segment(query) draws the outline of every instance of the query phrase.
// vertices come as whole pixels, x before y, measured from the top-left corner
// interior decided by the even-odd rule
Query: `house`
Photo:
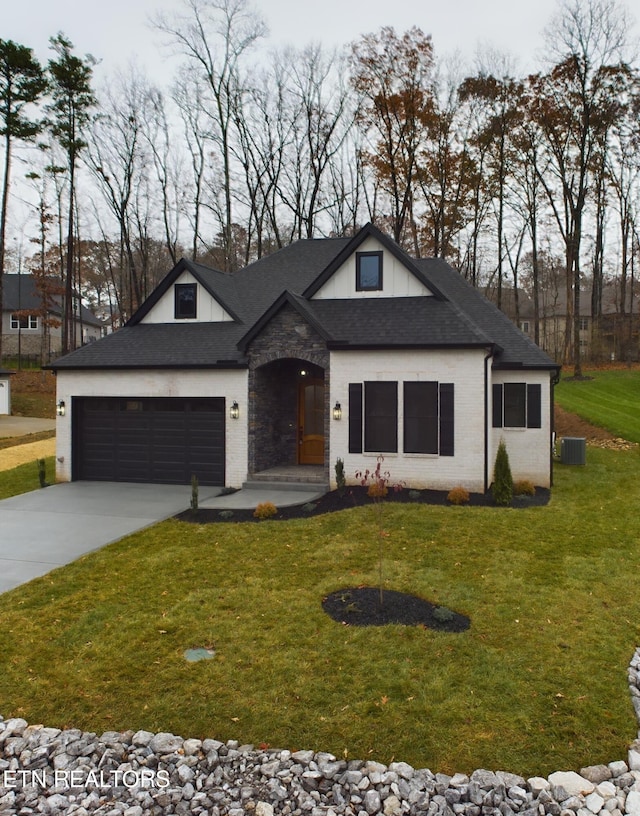
[[[394,479],[411,486],[447,489],[459,484],[476,493],[488,490],[499,440],[505,438],[514,477],[550,485],[553,390],[559,367],[442,259],[413,260],[379,229],[367,224],[354,238],[301,240],[230,275],[182,259],[122,329],[55,361],[58,409],[57,454],[59,480],[93,479],[187,484],[194,473],[201,483],[237,487],[282,465],[295,466],[335,486],[335,462],[342,458],[348,480],[359,470],[374,468],[381,453]]]
[[[44,306],[44,299],[37,285],[37,279],[31,274],[8,274],[3,276],[2,339],[2,349],[5,356],[29,355],[38,357],[47,361],[60,352],[62,343],[62,297],[57,294],[50,296],[48,306]],[[76,345],[81,345],[99,338],[102,334],[102,323],[76,298],[74,305],[74,316]]]

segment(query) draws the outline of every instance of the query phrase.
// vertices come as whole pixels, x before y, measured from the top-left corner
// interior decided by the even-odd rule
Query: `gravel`
[[[524,778],[510,773],[480,769],[469,775],[458,773],[452,776],[412,767],[404,762],[345,761],[328,753],[308,751],[262,750],[233,741],[186,739],[173,734],[138,731],[93,733],[28,724],[23,718],[0,719],[0,815],[52,814],[119,816],[166,816],[170,814],[220,816],[361,816],[419,814],[438,816],[640,816],[640,738],[631,745],[626,759],[543,777]],[[640,650],[636,651],[629,668],[629,686],[635,710],[640,719]]]

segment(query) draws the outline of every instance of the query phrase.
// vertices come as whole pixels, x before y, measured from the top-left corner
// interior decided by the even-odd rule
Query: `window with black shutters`
[[[515,383],[493,384],[493,427],[518,428],[542,428],[541,384]]]
[[[397,442],[398,409],[397,382],[393,381],[372,381],[364,383],[364,414],[365,418],[364,439],[364,450],[370,452],[397,452],[398,447]]]

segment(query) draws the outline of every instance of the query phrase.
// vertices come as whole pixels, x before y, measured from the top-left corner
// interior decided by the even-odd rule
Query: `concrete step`
[[[284,480],[278,481],[274,481],[266,479],[253,479],[246,481],[242,484],[242,489],[275,490],[295,491],[310,492],[314,490],[328,492],[330,486],[325,483],[314,482],[288,481]]]

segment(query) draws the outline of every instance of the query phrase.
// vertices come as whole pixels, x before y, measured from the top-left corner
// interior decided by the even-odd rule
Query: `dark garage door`
[[[75,398],[73,404],[74,426],[74,479],[87,480],[188,484],[194,474],[202,485],[224,485],[224,434],[225,400],[221,398]]]

